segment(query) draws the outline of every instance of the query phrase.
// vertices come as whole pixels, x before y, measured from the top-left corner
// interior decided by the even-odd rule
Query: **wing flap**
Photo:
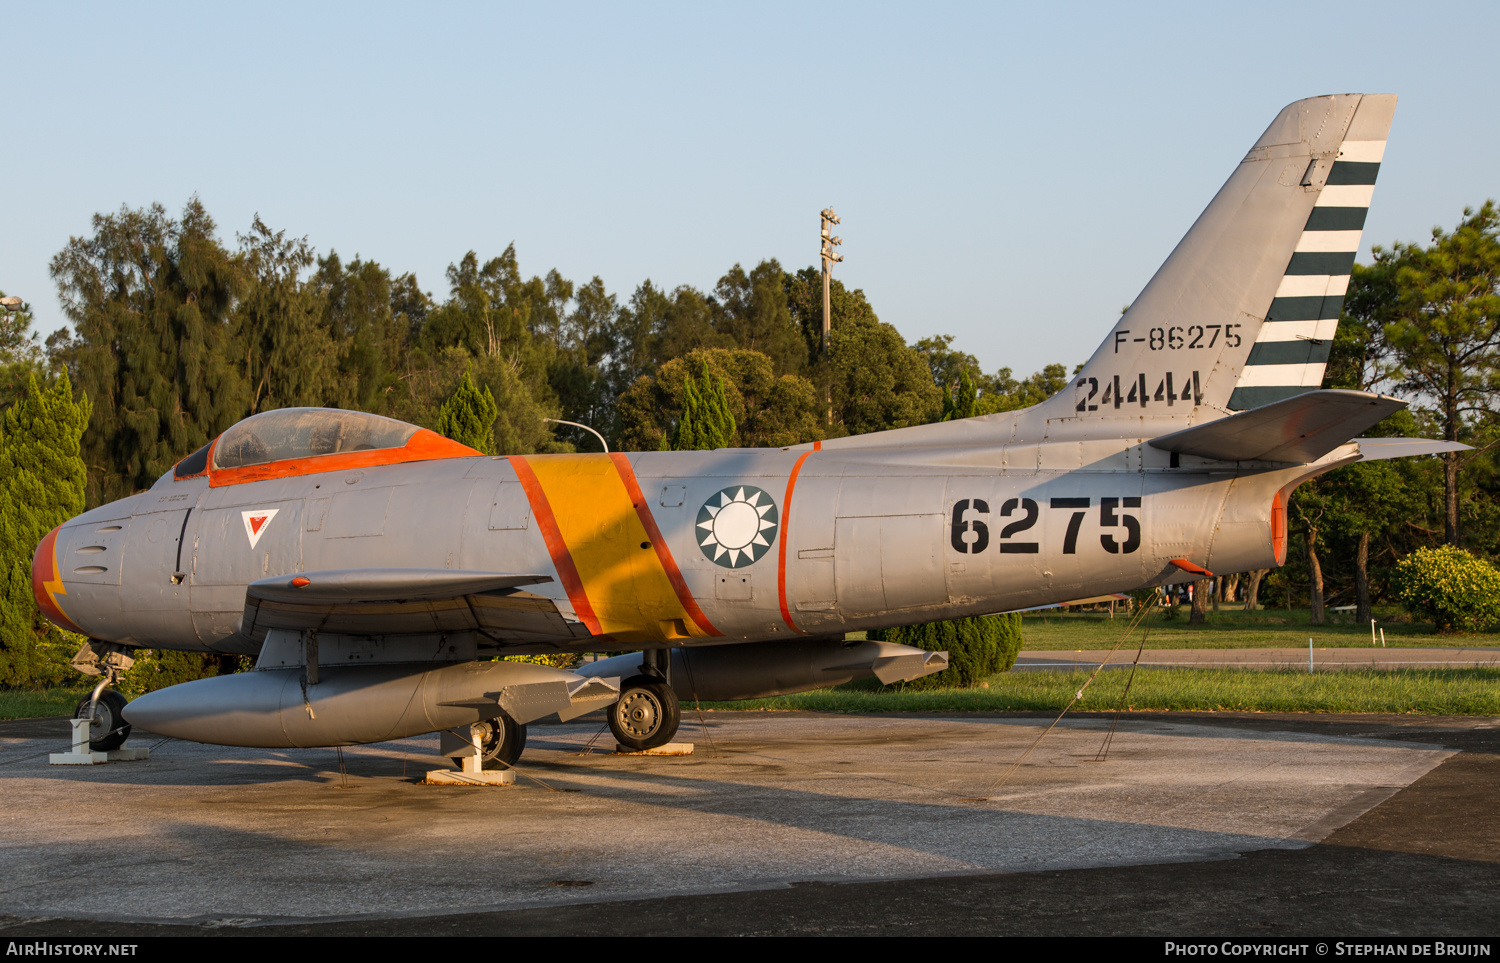
[[[352,569],[302,573],[259,580],[248,585],[241,632],[259,642],[272,630],[307,631],[353,636],[400,636],[480,631],[497,641],[516,643],[583,638],[588,634],[582,624],[561,612],[553,599],[525,591],[520,587],[553,581],[546,575],[394,568],[386,569]]]
[[[1266,461],[1301,464],[1315,461],[1407,405],[1405,401],[1377,394],[1332,388],[1305,393],[1151,440],[1149,445],[1165,451],[1227,461]]]

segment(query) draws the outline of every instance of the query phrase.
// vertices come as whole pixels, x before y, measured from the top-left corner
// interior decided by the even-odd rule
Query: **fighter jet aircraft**
[[[776,449],[488,457],[415,426],[356,411],[290,408],[251,416],[181,462],[146,491],[77,516],[45,537],[34,558],[34,597],[53,623],[91,638],[74,663],[108,683],[137,647],[253,655],[256,670],[168,687],[130,702],[106,692],[95,717],[102,743],[123,741],[120,717],[155,732],[210,743],[264,747],[350,745],[437,731],[479,734],[489,764],[513,764],[524,745],[526,723],[555,712],[565,719],[604,705],[619,743],[648,749],[673,737],[681,698],[736,699],[799,691],[873,675],[887,682],[939,671],[944,655],[886,643],[844,641],[850,631],[979,615],[1284,563],[1287,497],[1298,484],[1342,464],[1461,448],[1420,439],[1356,438],[1405,403],[1371,393],[1319,389],[1397,98],[1352,94],[1305,99],[1283,109],[1065,391],[1027,410]],[[508,654],[627,651],[573,672],[494,659]],[[464,754],[467,734],[443,751]]]

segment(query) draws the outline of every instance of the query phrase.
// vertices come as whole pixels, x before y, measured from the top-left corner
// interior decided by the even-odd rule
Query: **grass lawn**
[[[1310,636],[1318,647],[1354,647],[1370,645],[1370,626],[1353,624],[1351,616],[1331,613],[1327,625],[1310,626],[1308,609],[1269,609],[1246,612],[1235,606],[1224,606],[1217,614],[1210,612],[1206,624],[1188,627],[1188,607],[1179,605],[1177,618],[1168,620],[1164,611],[1154,615],[1146,645],[1147,649],[1305,647]],[[1023,613],[1023,649],[1028,652],[1111,648],[1127,628],[1129,618],[1121,613],[1111,620],[1107,612],[1045,610]],[[1376,609],[1377,628],[1384,628],[1387,646],[1453,647],[1500,646],[1500,633],[1438,635],[1430,624],[1393,620],[1405,617],[1398,609]],[[1126,644],[1133,648],[1139,644],[1138,633]]]
[[[56,687],[42,690],[18,689],[0,689],[0,719],[18,719],[57,716],[72,716],[78,701],[88,695],[92,686],[79,688]]]
[[[1500,669],[1458,669],[1374,671],[1349,669],[1314,673],[1287,670],[1255,671],[1212,669],[1141,669],[1136,672],[1126,707],[1133,710],[1400,713],[1447,715],[1500,715]],[[1022,672],[992,676],[986,688],[915,691],[875,690],[851,686],[742,702],[704,704],[704,708],[865,712],[1061,711],[1088,678],[1087,672]],[[1129,674],[1128,670],[1101,671],[1074,711],[1109,711],[1117,707]],[[691,718],[692,704],[683,704],[684,717]]]

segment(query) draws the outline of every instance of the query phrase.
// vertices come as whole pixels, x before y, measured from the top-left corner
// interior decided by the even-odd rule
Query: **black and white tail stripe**
[[[1385,146],[1383,141],[1344,141],[1305,226],[1227,407],[1233,410],[1251,409],[1320,387]]]

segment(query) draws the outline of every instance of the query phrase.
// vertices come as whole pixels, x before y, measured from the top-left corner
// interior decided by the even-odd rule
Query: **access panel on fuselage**
[[[196,509],[189,520],[190,541],[184,547],[184,556],[191,545],[191,564],[187,572],[194,629],[200,641],[213,647],[237,632],[245,604],[245,588],[250,582],[272,575],[292,573],[302,570],[303,499],[286,497],[282,482],[270,482],[265,501],[255,499],[257,483],[241,486],[231,495],[218,495],[225,501],[233,500],[237,504]],[[213,494],[204,498],[205,504],[214,498]]]

